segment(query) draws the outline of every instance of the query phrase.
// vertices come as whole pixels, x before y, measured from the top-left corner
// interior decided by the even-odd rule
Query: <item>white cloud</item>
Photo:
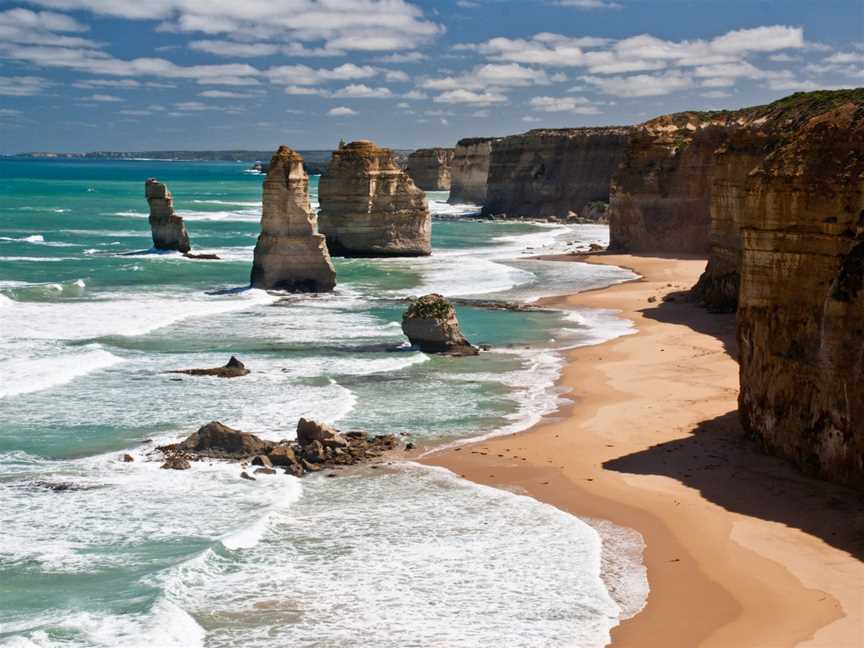
[[[197,40],[189,43],[190,48],[199,51],[210,53],[218,56],[244,58],[251,58],[271,56],[278,54],[295,57],[323,57],[344,56],[345,52],[341,50],[325,48],[307,48],[301,43],[282,44],[270,42],[240,42],[224,40]]]
[[[98,46],[93,41],[76,36],[68,36],[64,34],[86,32],[89,28],[85,25],[66,15],[47,11],[32,11],[21,8],[17,8],[0,12],[0,42],[27,45],[42,45],[80,47],[93,47]]]
[[[622,5],[616,2],[612,2],[605,0],[559,0],[558,5],[565,7],[571,7],[581,9],[605,9],[614,10],[621,9]]]
[[[412,90],[407,92],[402,95],[403,98],[411,100],[424,100],[428,99],[428,95],[420,91],[416,90]]]
[[[637,75],[626,77],[602,77],[590,76],[582,77],[582,80],[595,86],[603,92],[610,95],[622,97],[640,97],[665,95],[675,91],[692,87],[693,82],[690,77],[677,71],[673,71],[660,75]]]
[[[352,116],[358,114],[349,107],[341,106],[330,109],[327,113],[328,116],[336,117],[347,116]]]
[[[599,109],[588,100],[583,97],[562,97],[540,96],[531,99],[529,105],[535,110],[543,112],[571,112],[577,114],[600,114]]]
[[[507,101],[506,96],[492,92],[479,92],[463,89],[458,89],[445,92],[433,99],[435,103],[459,104],[488,105],[499,103],[503,103]]]
[[[95,94],[81,98],[84,100],[109,103],[116,102],[121,102],[124,100],[113,95],[101,94]]]
[[[199,93],[199,96],[207,98],[217,98],[240,99],[249,98],[261,95],[258,93],[248,92],[244,93],[232,91],[216,90],[209,90]]]
[[[124,89],[129,89],[140,88],[142,83],[132,79],[88,79],[86,80],[81,80],[71,83],[73,87],[85,89],[105,87]]]
[[[391,91],[385,87],[371,87],[364,84],[350,84],[332,93],[333,97],[360,98],[388,98],[392,96]]]
[[[414,63],[422,61],[427,58],[424,54],[414,51],[409,52],[395,53],[375,59],[380,63],[394,64],[407,63]]]
[[[700,95],[707,98],[727,98],[732,96],[732,94],[728,92],[717,90],[705,92]]]
[[[352,80],[370,78],[378,75],[381,71],[371,66],[359,66],[352,63],[347,63],[331,69],[322,68],[317,69],[304,65],[291,65],[272,67],[264,73],[272,82],[276,83],[301,86],[306,85],[315,85],[334,80]]]
[[[31,96],[39,94],[51,84],[48,80],[41,77],[31,76],[0,76],[0,96]]]
[[[327,93],[318,88],[307,86],[301,86],[289,85],[284,88],[285,94],[296,96],[323,96]]]
[[[532,123],[540,122],[543,120],[535,116],[527,115],[521,118],[522,121]]]
[[[409,75],[403,71],[397,70],[386,70],[384,73],[386,81],[397,82],[406,82],[410,80]]]

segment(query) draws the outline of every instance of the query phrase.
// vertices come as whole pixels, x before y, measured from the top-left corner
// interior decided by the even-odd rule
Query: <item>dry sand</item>
[[[725,648],[790,647],[861,648],[864,644],[864,510],[861,497],[848,490],[804,477],[781,460],[763,455],[744,435],[737,420],[738,367],[735,359],[734,316],[715,315],[687,302],[664,302],[662,296],[691,287],[704,268],[705,260],[602,255],[577,260],[630,267],[644,277],[640,281],[544,301],[547,306],[613,308],[635,323],[638,333],[597,346],[571,350],[561,381],[575,402],[526,432],[426,455],[425,463],[443,466],[473,481],[525,493],[576,515],[604,519],[640,531],[646,542],[645,560],[651,591],[645,609],[613,630],[612,647],[685,648],[708,646]]]

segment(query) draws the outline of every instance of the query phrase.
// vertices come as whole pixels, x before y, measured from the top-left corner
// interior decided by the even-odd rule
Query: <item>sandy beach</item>
[[[425,463],[443,466],[473,481],[524,493],[579,516],[605,519],[640,532],[646,541],[645,559],[651,592],[645,609],[613,630],[613,647],[813,647],[852,648],[864,645],[864,518],[859,499],[851,491],[803,476],[781,460],[761,454],[756,443],[746,437],[737,420],[738,373],[734,316],[711,314],[693,304],[662,299],[692,286],[705,266],[705,260],[603,255],[568,259],[630,267],[644,278],[606,289],[546,300],[545,305],[564,308],[613,308],[635,323],[638,332],[598,346],[571,350],[560,382],[574,402],[526,432],[427,454]]]

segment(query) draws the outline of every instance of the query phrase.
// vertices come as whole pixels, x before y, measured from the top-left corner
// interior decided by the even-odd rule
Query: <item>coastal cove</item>
[[[612,626],[641,609],[646,591],[639,536],[623,527],[585,521],[534,499],[475,485],[449,473],[401,461],[298,479],[281,474],[242,481],[237,465],[203,462],[186,471],[160,470],[147,454],[214,419],[274,441],[291,436],[299,416],[314,416],[344,428],[399,434],[419,448],[523,430],[560,405],[565,395],[555,388],[564,350],[631,333],[631,324],[606,308],[511,310],[484,306],[488,301],[518,303],[602,287],[635,278],[627,269],[533,259],[537,253],[560,254],[608,243],[607,226],[480,221],[470,218],[476,206],[446,204],[447,192],[430,192],[434,250],[430,257],[411,259],[335,259],[340,282],[333,294],[301,296],[246,288],[259,225],[261,183],[236,164],[163,162],[4,161],[3,193],[11,197],[0,211],[0,323],[3,343],[0,456],[0,489],[7,507],[0,549],[0,641],[13,646],[144,646],[268,646],[274,639],[304,645],[417,645],[475,646],[496,643],[529,646],[605,646]],[[436,290],[454,298],[467,338],[491,348],[474,359],[430,356],[407,348],[398,326],[409,297]],[[150,250],[142,179],[155,176],[168,184],[196,251],[219,259],[199,260]],[[221,365],[235,353],[252,372],[232,380],[166,373],[173,370]],[[310,182],[315,207],[317,177]]]

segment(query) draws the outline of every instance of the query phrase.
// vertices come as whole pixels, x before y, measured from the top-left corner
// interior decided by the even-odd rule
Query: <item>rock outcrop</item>
[[[297,153],[283,144],[272,158],[263,187],[263,207],[260,233],[255,247],[251,283],[256,288],[286,290],[296,292],[324,292],[332,290],[336,283],[335,272],[324,236],[318,232],[316,216],[310,205],[308,194],[308,177],[303,167],[303,158]]]
[[[483,214],[514,218],[549,218],[564,219],[571,215],[578,217],[590,203],[609,201],[611,180],[627,151],[632,129],[624,127],[601,128],[539,129],[499,139],[492,142]]]
[[[449,191],[451,187],[451,168],[454,152],[453,148],[428,148],[416,150],[409,155],[406,169],[416,186],[425,191]]]
[[[864,90],[799,95],[783,100],[784,117],[775,126],[781,140],[758,166],[745,176],[728,200],[735,202],[735,222],[740,242],[740,293],[738,315],[741,375],[740,413],[744,426],[771,451],[789,458],[811,473],[864,488]]]
[[[487,184],[492,146],[494,138],[467,138],[459,141],[456,146],[451,164],[451,180],[450,195],[447,201],[451,204],[459,204],[466,203],[482,205],[486,202]]]
[[[343,434],[326,424],[301,418],[298,424],[296,438],[293,442],[283,441],[276,443],[264,440],[254,435],[235,430],[219,422],[208,423],[182,442],[158,447],[155,453],[164,460],[162,468],[180,470],[189,469],[192,461],[210,460],[214,459],[248,463],[261,467],[253,472],[257,474],[274,474],[276,467],[283,468],[285,473],[299,477],[309,472],[314,472],[328,467],[353,465],[377,459],[384,453],[398,447],[396,435],[371,435],[362,431],[353,431]],[[246,479],[255,479],[244,472],[240,475]]]
[[[175,213],[173,206],[173,198],[167,186],[154,178],[148,178],[145,183],[145,194],[149,207],[149,221],[154,247],[158,250],[175,250],[187,254],[191,249],[189,238],[183,219]]]
[[[366,140],[360,140],[341,147],[335,151],[326,173],[322,175],[319,184],[319,224],[321,232],[327,237],[327,243],[333,255],[351,257],[406,256],[422,256],[431,254],[431,218],[425,194],[398,165],[391,150],[382,148]]]
[[[412,345],[427,353],[444,353],[454,355],[478,355],[478,349],[469,343],[462,333],[452,304],[439,294],[432,293],[415,300],[402,316],[402,330]]]
[[[248,375],[250,372],[241,361],[232,355],[227,364],[221,367],[198,369],[190,369],[169,371],[168,373],[183,374],[195,376],[213,376],[225,378],[230,378]]]

